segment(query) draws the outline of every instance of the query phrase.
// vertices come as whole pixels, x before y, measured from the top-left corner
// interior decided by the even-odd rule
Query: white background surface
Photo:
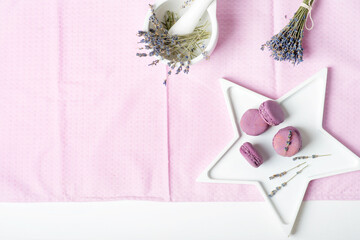
[[[170,240],[217,239],[226,240],[239,239],[243,240],[252,239],[278,240],[285,239],[304,239],[308,240],[315,239],[344,239],[348,240],[360,239],[360,201],[307,201],[303,203],[295,227],[295,234],[288,238],[277,223],[264,202],[202,203],[169,203],[138,201],[122,201],[118,202],[84,203],[0,203],[0,240],[6,240],[19,239],[23,240],[32,239],[67,239],[130,240],[134,239],[145,240]]]

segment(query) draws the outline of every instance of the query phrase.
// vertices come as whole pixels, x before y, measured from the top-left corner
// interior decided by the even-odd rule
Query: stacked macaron
[[[240,126],[243,131],[247,134],[253,136],[257,136],[261,134],[267,130],[269,126],[274,126],[278,125],[284,121],[285,115],[280,105],[275,101],[269,100],[264,102],[260,105],[259,109],[250,109],[245,112],[242,117],[240,122]]]
[[[260,105],[259,110],[260,115],[262,118],[267,124],[272,126],[276,126],[283,122],[285,118],[285,115],[280,105],[275,101],[274,101],[269,100],[264,102]]]
[[[262,118],[258,109],[248,109],[243,115],[240,122],[240,126],[243,131],[247,134],[253,136],[257,136],[261,134],[267,130],[269,126]]]
[[[247,134],[253,136],[258,136],[267,130],[271,126],[276,126],[282,123],[285,119],[285,115],[279,103],[275,101],[269,100],[261,104],[258,109],[248,109],[243,115],[240,121],[240,128]],[[294,155],[301,149],[302,143],[300,132],[294,127],[290,126],[279,130],[275,136],[274,136],[272,144],[274,149],[279,155],[289,157]],[[263,163],[263,159],[251,143],[247,142],[240,147],[240,152],[250,165],[257,168]]]

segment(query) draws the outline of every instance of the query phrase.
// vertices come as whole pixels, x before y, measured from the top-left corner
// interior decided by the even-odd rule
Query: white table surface
[[[142,240],[185,240],[202,239],[210,240],[214,239],[229,240],[236,239],[247,240],[264,239],[268,240],[295,239],[317,240],[322,239],[344,239],[348,240],[360,239],[360,201],[306,201],[302,205],[295,228],[295,234],[287,237],[274,219],[264,202],[202,203],[169,203],[138,201],[122,201],[118,202],[82,203],[0,203],[0,240],[6,240],[19,239],[23,240],[32,239],[56,239],[68,240],[72,239],[123,240],[137,239]]]

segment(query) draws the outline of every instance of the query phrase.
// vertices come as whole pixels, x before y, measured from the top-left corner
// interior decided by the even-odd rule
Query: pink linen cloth
[[[0,97],[0,130],[1,134],[0,163],[0,201],[73,201],[129,199],[169,200],[168,173],[166,93],[161,81],[166,76],[163,67],[148,69],[146,65],[148,60],[139,59],[135,55],[139,40],[136,33],[148,8],[147,4],[142,1],[128,1],[125,6],[123,1],[113,0],[93,0],[79,1],[67,0],[27,1],[1,0],[0,5]]]
[[[324,67],[329,67],[329,74],[324,124],[325,128],[354,152],[360,155],[359,137],[360,129],[355,120],[360,116],[359,102],[360,78],[359,62],[360,50],[355,45],[360,36],[360,29],[352,26],[359,18],[360,2],[354,0],[343,3],[334,0],[316,1],[313,12],[315,27],[311,32],[306,31],[304,40],[305,62],[295,67],[288,63],[278,63],[268,57],[269,53],[260,51],[260,46],[286,25],[302,1],[278,1],[218,0],[218,16],[220,35],[218,45],[210,60],[191,67],[190,74],[170,77],[167,89],[161,84],[167,75],[165,66],[147,67],[150,59],[136,57],[138,39],[135,34],[141,28],[148,6],[146,1],[90,0],[73,1],[69,0],[28,1],[2,0],[0,4],[0,143],[0,201],[85,201],[131,199],[170,201],[236,201],[263,200],[255,187],[247,185],[209,184],[195,182],[196,178],[226,145],[231,140],[233,133],[218,79],[223,77],[270,97],[277,98]],[[360,199],[360,172],[355,172],[314,181],[310,185],[305,199]]]

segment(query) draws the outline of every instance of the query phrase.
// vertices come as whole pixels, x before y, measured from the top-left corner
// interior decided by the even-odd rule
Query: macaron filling
[[[264,103],[262,103],[259,108],[260,115],[262,118],[268,125],[275,125],[273,124],[272,124],[273,120],[267,112],[264,107]]]
[[[251,162],[254,167],[259,167],[263,162],[263,160],[258,156],[251,151],[250,150],[246,145],[247,144],[243,144],[240,149],[241,154],[249,161],[250,164]]]
[[[264,121],[268,124],[272,126],[274,126],[278,125],[284,121],[285,117],[285,115],[279,103],[278,103],[275,101],[270,100],[263,102],[259,107],[259,111],[260,115]]]

